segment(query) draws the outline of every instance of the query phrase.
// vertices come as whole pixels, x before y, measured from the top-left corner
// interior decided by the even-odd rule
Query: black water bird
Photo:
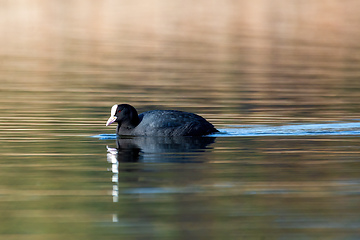
[[[214,133],[218,131],[212,124],[202,117],[193,113],[174,110],[155,110],[144,112],[138,115],[137,111],[133,106],[126,104],[117,104],[111,107],[111,115],[106,124],[108,126],[116,121],[118,124],[116,132],[119,135],[142,136],[202,136]]]

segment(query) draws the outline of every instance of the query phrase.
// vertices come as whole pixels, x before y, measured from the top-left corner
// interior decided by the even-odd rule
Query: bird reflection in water
[[[199,153],[203,152],[207,149],[209,145],[215,142],[215,137],[129,137],[125,138],[119,137],[116,140],[116,148],[111,148],[107,146],[107,161],[113,166],[108,170],[113,172],[112,180],[113,184],[113,189],[112,194],[113,198],[113,202],[118,202],[119,192],[118,185],[120,172],[119,168],[121,163],[135,163],[139,162],[144,163],[174,163],[201,162],[205,161]],[[124,164],[120,170],[125,172],[139,171],[139,168],[134,168],[134,166],[130,164]]]

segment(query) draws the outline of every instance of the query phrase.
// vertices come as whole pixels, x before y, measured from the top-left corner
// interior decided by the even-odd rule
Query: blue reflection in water
[[[346,123],[334,123],[312,124],[299,124],[279,126],[268,126],[264,125],[246,126],[234,126],[233,128],[221,129],[220,133],[213,135],[217,137],[246,136],[297,136],[320,135],[360,135],[360,122],[348,122]]]
[[[95,135],[91,137],[98,138],[101,140],[107,140],[116,139],[117,137],[117,135],[115,134],[98,134],[100,135]]]

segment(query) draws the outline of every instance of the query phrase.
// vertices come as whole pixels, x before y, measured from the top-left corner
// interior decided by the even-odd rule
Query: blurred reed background
[[[214,119],[218,124],[248,122],[267,122],[312,121],[357,118],[359,107],[360,45],[359,16],[360,3],[355,0],[297,1],[293,0],[215,1],[164,1],[160,0],[138,1],[81,1],[12,0],[0,2],[0,52],[1,110],[5,116],[23,115],[35,110],[37,114],[54,114],[58,111],[58,117],[85,117],[96,113],[105,114],[113,103],[122,102],[132,103],[142,110],[157,108],[172,108],[198,111]]]

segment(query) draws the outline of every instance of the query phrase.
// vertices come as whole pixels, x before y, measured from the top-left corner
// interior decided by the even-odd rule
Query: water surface
[[[263,1],[165,1],[44,1],[27,2],[5,1],[0,6],[0,60],[0,238],[9,239],[307,239],[359,239],[360,165],[360,110],[360,60],[359,3],[355,1]],[[104,127],[114,103],[130,103],[141,112],[156,109],[173,109],[194,112],[205,117],[219,129],[220,133],[200,138],[163,138],[141,137],[115,138],[115,126]]]

